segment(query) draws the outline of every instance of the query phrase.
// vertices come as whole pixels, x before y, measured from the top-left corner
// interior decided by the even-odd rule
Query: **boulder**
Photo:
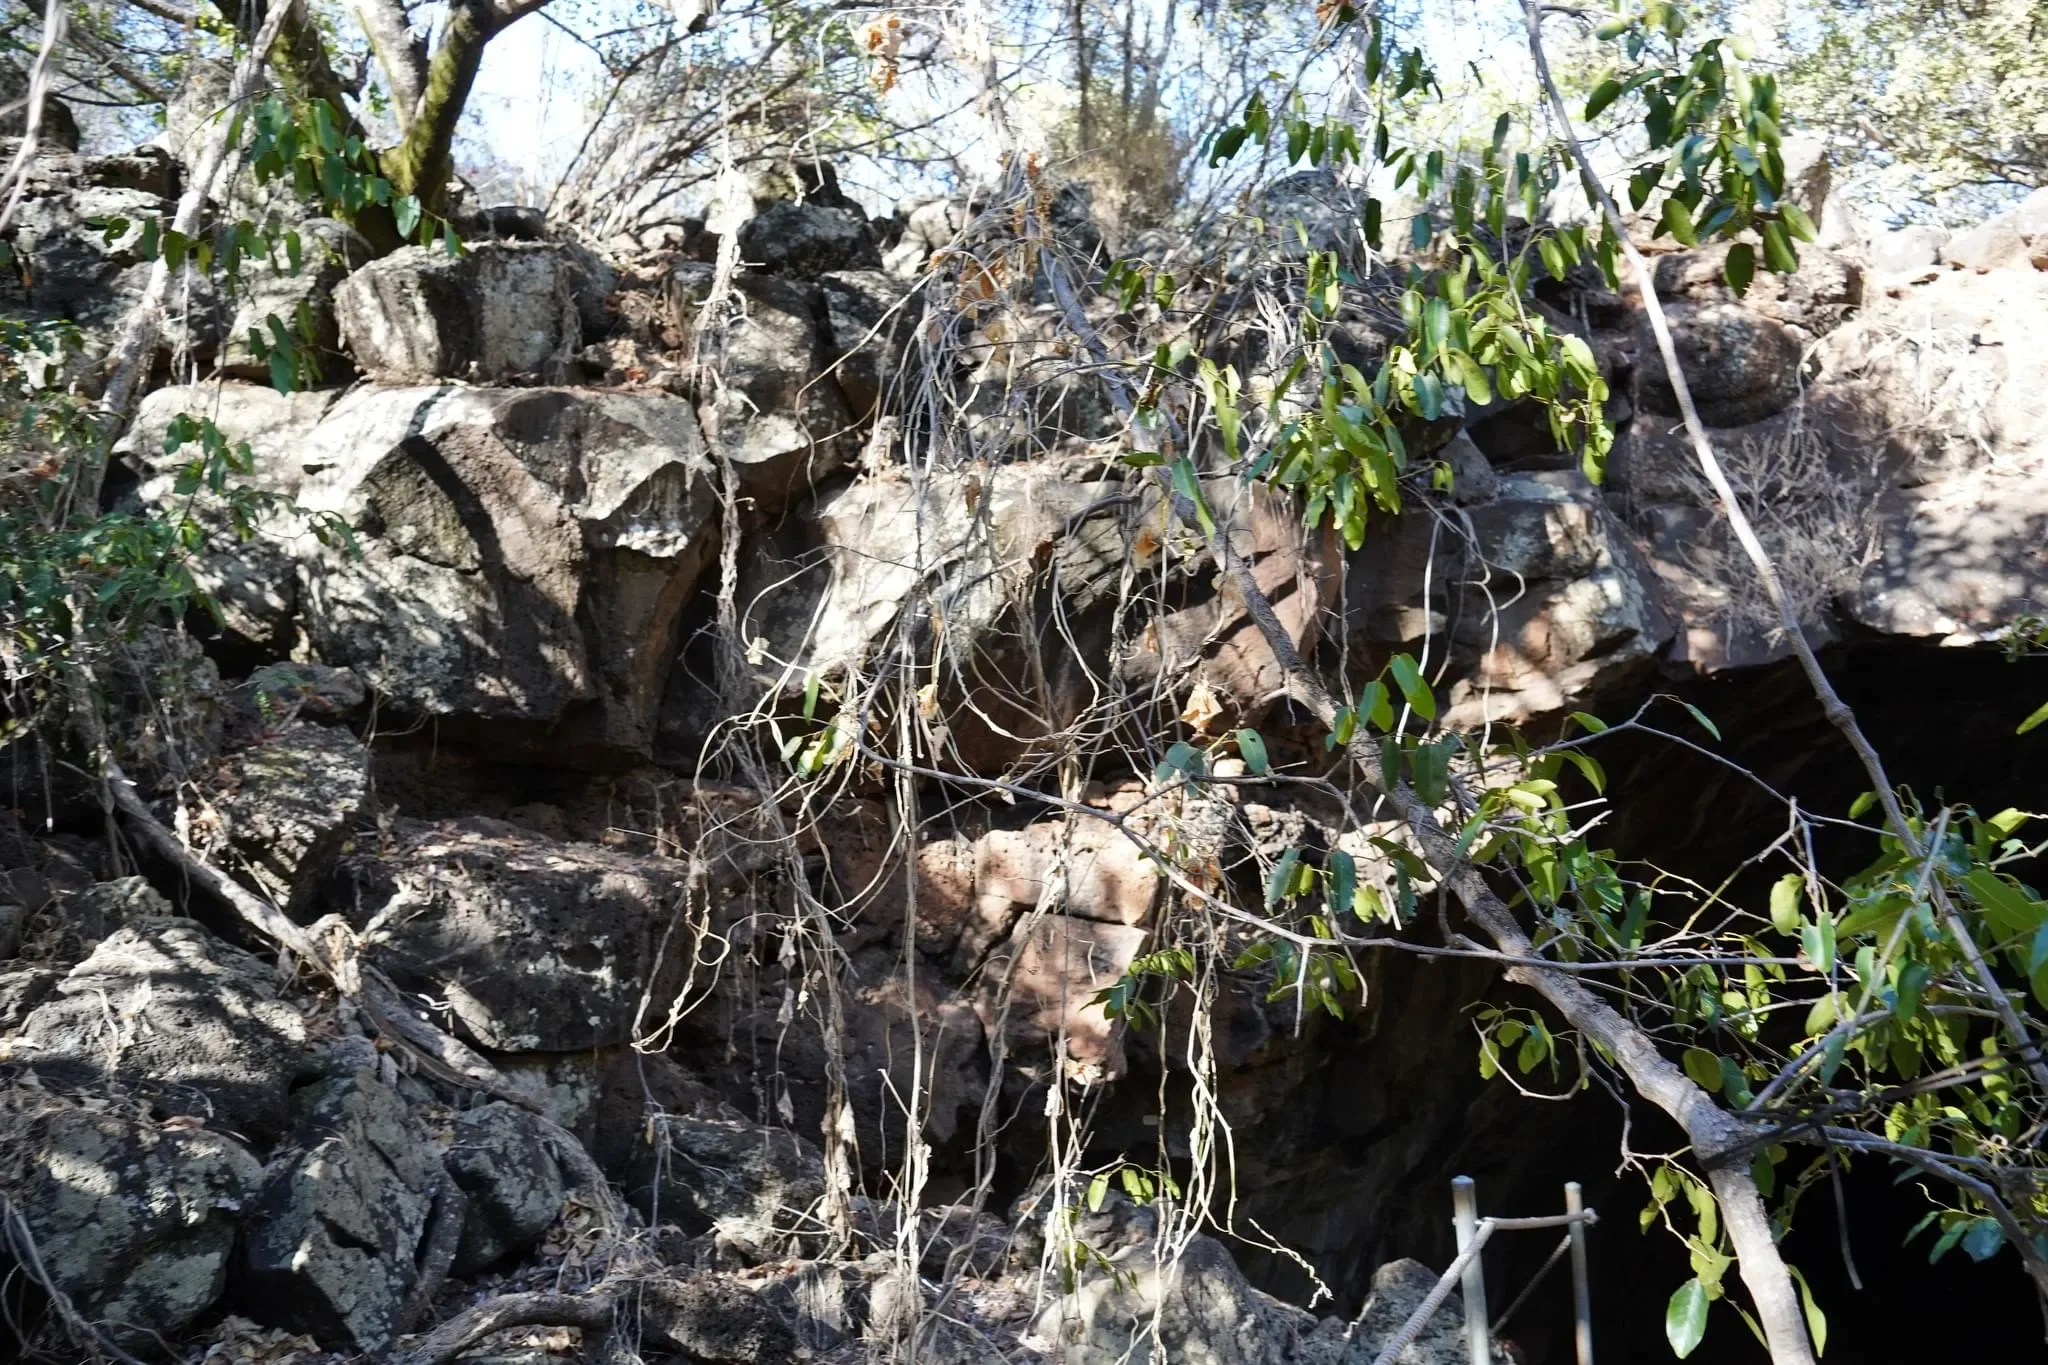
[[[1155,1241],[1124,1248],[1040,1313],[1034,1327],[1035,1335],[1057,1344],[1067,1365],[1293,1365],[1316,1326],[1314,1318],[1252,1288],[1220,1242],[1196,1234],[1177,1257],[1163,1261]]]
[[[1417,1261],[1402,1259],[1380,1265],[1373,1273],[1367,1301],[1350,1333],[1350,1340],[1341,1359],[1343,1365],[1372,1365],[1439,1282],[1439,1276]],[[1461,1295],[1454,1289],[1427,1321],[1415,1339],[1394,1357],[1393,1365],[1469,1365]]]
[[[1801,337],[1824,335],[1850,318],[1865,300],[1865,268],[1860,258],[1811,244],[1800,246],[1798,270],[1787,274],[1759,270],[1744,293],[1738,295],[1726,284],[1725,267],[1731,244],[1721,243],[1657,256],[1654,277],[1660,298],[1705,306],[1736,308],[1783,325]],[[1647,336],[1638,335],[1638,355],[1654,368],[1659,366],[1653,344],[1646,346]],[[1727,325],[1718,316],[1692,324],[1702,329]],[[1681,347],[1681,358],[1690,374],[1698,357]],[[1703,347],[1717,344],[1711,336],[1699,338]],[[1738,336],[1733,345],[1747,344]]]
[[[92,884],[58,894],[44,918],[46,928],[39,946],[47,956],[68,964],[80,961],[116,931],[131,925],[144,926],[175,914],[169,902],[140,876],[129,876]]]
[[[376,1353],[392,1345],[417,1274],[415,1261],[440,1177],[430,1136],[397,1093],[363,1070],[321,1082],[293,1097],[294,1126],[287,1146],[270,1161],[268,1180],[251,1217],[235,1299],[238,1311],[262,1323],[310,1333],[331,1349]]]
[[[1943,229],[1929,225],[1916,225],[1876,234],[1868,248],[1872,274],[1882,280],[1902,276],[1911,278],[1930,276],[1939,269],[1949,234]]]
[[[792,1329],[764,1298],[735,1277],[713,1273],[699,1273],[680,1278],[649,1280],[639,1287],[642,1322],[657,1342],[705,1365],[756,1365],[760,1362],[799,1360],[799,1342]]]
[[[1981,273],[2007,268],[2022,269],[2048,269],[2048,191],[2036,190],[2021,204],[1951,238],[1944,251],[1944,260],[1957,269]]]
[[[741,260],[751,268],[812,278],[830,270],[880,270],[881,259],[865,216],[853,205],[786,201],[773,204],[740,226],[738,244]]]
[[[1674,632],[1652,568],[1597,490],[1575,471],[1499,475],[1491,497],[1463,509],[1469,536],[1437,535],[1426,518],[1406,514],[1376,529],[1351,560],[1348,599],[1355,648],[1370,662],[1430,640],[1433,652],[1449,648],[1451,668],[1446,724],[1471,727],[1504,720],[1516,723],[1564,709],[1589,692],[1635,677],[1650,667]]]
[[[234,694],[236,702],[245,702],[251,718],[261,728],[274,731],[300,718],[323,724],[333,724],[350,718],[365,704],[368,695],[360,678],[351,670],[314,663],[269,663],[254,670]]]
[[[29,1064],[53,1087],[118,1089],[147,1099],[158,1113],[191,1116],[210,1126],[259,1138],[274,1135],[285,1126],[288,1085],[305,1047],[306,1028],[297,1010],[277,999],[273,972],[255,957],[217,940],[195,921],[163,917],[134,923],[113,933],[64,978],[53,997],[31,1012],[20,1037],[9,1042],[13,1059]]]
[[[857,444],[852,434],[853,419],[841,390],[826,371],[832,360],[818,322],[823,306],[817,286],[775,276],[742,275],[732,280],[733,304],[730,316],[714,321],[703,335],[698,357],[713,373],[697,408],[706,437],[733,470],[738,490],[760,511],[774,513],[844,465]]]
[[[62,971],[45,967],[23,967],[13,970],[0,971],[0,1035],[11,1035],[22,1027],[35,1007],[51,995],[64,976]]]
[[[258,485],[298,504],[265,520],[253,541],[214,534],[198,561],[197,577],[220,592],[235,628],[261,641],[304,637],[324,664],[347,668],[408,716],[527,723],[535,744],[554,744],[568,762],[598,763],[649,750],[677,621],[710,557],[716,534],[710,464],[689,402],[665,394],[546,389],[359,388],[337,402],[309,396],[283,400],[248,386],[228,386],[210,400],[193,391],[153,394],[146,410],[159,422],[202,401],[212,403],[228,436],[251,441]],[[312,534],[316,518],[350,522],[360,553]],[[169,475],[145,485],[145,498],[163,505],[175,495]]]
[[[277,904],[296,910],[306,906],[364,806],[370,782],[368,749],[349,730],[300,720],[286,722],[280,730],[224,757],[198,790],[210,816],[195,844],[201,853],[240,873]]]
[[[340,339],[364,374],[382,382],[406,384],[450,377],[477,383],[558,382],[570,357],[603,326],[603,301],[612,284],[609,268],[585,251],[550,243],[494,241],[478,243],[456,256],[439,246],[408,246],[353,271],[341,283],[333,298]]]
[[[855,421],[870,421],[881,409],[883,398],[888,394],[914,324],[916,304],[910,300],[911,290],[898,277],[881,270],[844,270],[819,276],[826,333],[835,378]]]
[[[263,1168],[254,1156],[227,1136],[197,1128],[173,1128],[109,1108],[90,1110],[46,1100],[18,1140],[26,1167],[9,1192],[55,1288],[70,1298],[72,1307],[130,1351],[147,1351],[163,1336],[176,1336],[215,1303],[223,1291],[240,1219],[262,1186]]]
[[[56,927],[46,920],[38,921],[42,911],[61,895],[88,890],[99,878],[102,859],[99,847],[80,836],[60,834],[31,837],[12,811],[0,811],[0,902],[15,907],[14,936],[2,959],[19,955],[48,929]],[[49,957],[63,955],[54,945],[37,945],[36,957]],[[5,782],[6,765],[0,760],[0,784]]]
[[[1847,386],[1861,406],[1899,483],[1924,483],[1986,462],[2020,466],[2048,451],[2048,353],[2028,342],[2048,306],[2048,272],[2003,270],[1989,274],[1954,271],[1875,300],[1856,321],[1823,339],[1815,354],[1826,379]]]
[[[720,1243],[755,1261],[782,1253],[798,1235],[820,1231],[814,1208],[824,1195],[823,1160],[813,1142],[785,1129],[764,1127],[738,1118],[664,1114],[648,1121],[654,1144],[636,1140],[619,1175],[629,1199],[654,1223],[673,1222],[690,1234],[715,1233]]]
[[[1723,303],[1698,304],[1680,301],[1665,306],[1678,356],[1703,421],[1712,426],[1738,426],[1766,418],[1792,404],[1801,389],[1803,344],[1785,325],[1747,308]],[[1644,359],[1638,371],[1637,407],[1663,415],[1678,416],[1675,396],[1665,375],[1646,321],[1638,325],[1637,354]]]
[[[1364,236],[1364,216],[1367,199],[1361,188],[1343,183],[1330,170],[1314,169],[1290,173],[1275,180],[1258,193],[1256,217],[1263,230],[1260,248],[1282,260],[1300,260],[1305,253],[1338,252],[1348,263],[1363,264],[1371,259]],[[1395,234],[1389,230],[1387,246]]]
[[[1163,555],[1160,567],[1175,578],[1164,595],[1167,610],[1144,627],[1125,665],[1125,678],[1134,683],[1175,676],[1191,664],[1221,708],[1211,727],[1256,723],[1284,688],[1286,674],[1237,590],[1207,591],[1218,568],[1205,553],[1174,560]],[[1273,614],[1300,655],[1313,658],[1327,611],[1338,598],[1344,568],[1341,549],[1334,530],[1303,527],[1298,501],[1288,494],[1233,478],[1204,480],[1204,496],[1220,523],[1229,524],[1232,546],[1273,608]],[[1140,526],[1161,524],[1154,489],[1148,486]]]
[[[452,1271],[465,1277],[499,1263],[541,1239],[560,1214],[569,1189],[547,1135],[531,1114],[507,1103],[496,1101],[456,1116],[453,1137],[442,1161],[447,1172],[468,1197],[466,1219]]]
[[[570,1052],[617,1044],[629,1039],[642,990],[652,987],[658,940],[668,924],[683,878],[682,864],[557,841],[511,824],[475,817],[438,824],[397,820],[382,849],[365,848],[340,858],[328,890],[329,903],[362,931],[370,956],[400,979],[446,999],[459,1024],[482,1045],[503,1051]]]
[[[885,257],[885,269],[899,277],[914,278],[924,273],[935,253],[960,244],[976,213],[968,199],[933,198],[903,204],[898,211],[904,225],[901,236]]]
[[[292,524],[287,534],[276,534],[271,526],[249,539],[238,534],[226,503],[202,489],[197,495],[179,493],[181,470],[202,455],[196,444],[172,444],[174,424],[184,417],[208,419],[230,445],[249,444],[255,462],[239,483],[262,497],[294,500],[306,471],[299,458],[313,431],[338,396],[334,390],[302,390],[286,395],[264,383],[161,387],[142,398],[134,421],[117,448],[145,470],[140,497],[153,508],[186,512],[205,535],[203,546],[189,561],[195,584],[215,602],[227,627],[250,640],[285,653],[293,643],[300,600],[300,581],[295,552],[304,527]]]
[[[0,280],[0,309],[74,324],[81,330],[82,360],[103,355],[119,323],[142,293],[152,264],[142,253],[144,222],[171,219],[175,206],[166,195],[149,189],[95,184],[68,174],[75,166],[53,165],[31,180],[15,217],[11,236],[16,268]],[[218,296],[206,276],[191,271],[164,323],[164,346],[189,345],[202,360],[214,352],[223,322]],[[97,384],[90,365],[73,363],[78,378]]]
[[[987,473],[933,474],[915,483],[892,469],[828,495],[815,507],[816,549],[741,595],[744,629],[762,639],[778,668],[762,682],[796,689],[804,678],[863,668],[895,645],[895,630],[907,605],[923,598],[932,606],[915,624],[915,654],[940,660],[926,705],[948,760],[979,772],[997,772],[1027,752],[1034,740],[1069,723],[1108,680],[1089,678],[1090,666],[1110,653],[1108,612],[1134,554],[1167,573],[1163,614],[1142,629],[1122,666],[1134,683],[1197,669],[1228,714],[1251,715],[1269,704],[1280,683],[1280,667],[1235,594],[1207,590],[1211,569],[1205,556],[1160,556],[1157,491],[1110,480],[1075,480],[1058,460],[1003,465]],[[1340,564],[1331,536],[1302,532],[1298,513],[1285,497],[1221,478],[1205,488],[1220,517],[1232,517],[1234,541],[1300,649],[1312,651]],[[1047,652],[1043,638],[1064,631],[1069,647]]]
[[[1961,644],[1995,643],[2023,616],[2048,614],[2048,536],[2048,462],[2037,458],[2021,464],[1987,466],[1961,471],[1934,483],[1888,492],[1877,508],[1880,543],[1877,558],[1843,604],[1851,620],[1886,634]]]
[[[27,101],[30,85],[28,72],[14,60],[0,62],[0,138],[19,139],[26,134],[29,113]],[[65,101],[47,94],[43,99],[37,131],[39,151],[60,149],[75,152],[79,146],[80,130],[74,113]]]

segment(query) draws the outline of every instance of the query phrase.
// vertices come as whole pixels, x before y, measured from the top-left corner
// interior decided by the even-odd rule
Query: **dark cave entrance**
[[[1808,1278],[1830,1322],[1826,1361],[1855,1365],[1903,1359],[2045,1360],[2043,1316],[2017,1255],[2008,1249],[1979,1265],[1957,1250],[1930,1266],[1931,1235],[1904,1242],[1930,1206],[1915,1180],[1868,1159],[1843,1169],[1841,1202],[1824,1187],[1806,1195],[1784,1251]],[[2007,807],[2048,813],[2048,729],[2017,737],[2014,729],[2048,694],[2048,659],[2009,660],[1997,650],[1854,639],[1825,650],[1822,661],[1897,781],[1926,801],[1963,801],[1988,814]],[[1678,872],[1716,881],[1785,827],[1785,808],[1754,782],[1705,756],[1648,736],[1620,736],[1602,751],[1616,814],[1612,846]],[[1841,815],[1869,784],[1850,750],[1823,715],[1796,663],[1661,687],[1700,708],[1723,733],[1717,750],[1808,810]],[[1635,1215],[1647,1201],[1638,1178],[1607,1185],[1614,1214],[1594,1233],[1595,1317],[1602,1359],[1673,1360],[1662,1327],[1667,1297],[1690,1273],[1676,1241],[1662,1232],[1637,1233]],[[1523,1312],[1544,1311],[1527,1328],[1532,1362],[1572,1360],[1563,1276]],[[1690,1360],[1715,1365],[1767,1360],[1764,1350],[1733,1310],[1716,1305],[1707,1339]],[[1842,830],[1819,840],[1816,851],[1829,875],[1848,874],[1875,856],[1874,840]],[[1634,1145],[1653,1151],[1676,1131],[1637,1104]],[[1707,740],[1681,708],[1664,702],[1652,713],[1663,728]],[[1499,1294],[1512,1292],[1525,1254],[1518,1248],[1504,1258]],[[1640,697],[1611,702],[1600,714],[1612,722],[1632,711]],[[1609,1142],[1585,1157],[1613,1159],[1616,1118],[1609,1109]],[[1854,1290],[1844,1254],[1845,1226],[1848,1252],[1863,1285]]]
[[[1315,1311],[1355,1313],[1375,1264],[1408,1255],[1440,1269],[1453,1258],[1449,1178],[1475,1176],[1484,1213],[1521,1215],[1561,1211],[1563,1183],[1576,1179],[1604,1219],[1591,1238],[1597,1351],[1601,1361],[1672,1361],[1663,1325],[1668,1296],[1691,1274],[1682,1245],[1662,1229],[1639,1230],[1648,1195],[1640,1175],[1615,1176],[1623,1133],[1635,1152],[1671,1151],[1682,1139],[1661,1115],[1596,1092],[1558,1103],[1523,1098],[1498,1081],[1481,1082],[1461,1005],[1489,991],[1490,973],[1460,963],[1404,961],[1383,975],[1374,1031],[1338,1030],[1300,1050],[1309,1058],[1246,1109],[1262,1116],[1236,1139],[1256,1170],[1242,1199],[1266,1231],[1305,1253],[1338,1298]],[[1828,1362],[2048,1359],[2042,1313],[2014,1252],[1975,1265],[1959,1250],[1930,1266],[1931,1236],[1904,1240],[1929,1207],[1916,1182],[1868,1159],[1843,1171],[1841,1212],[1826,1186],[1807,1194],[1785,1247],[1829,1315]],[[2048,812],[2048,728],[2016,738],[2015,726],[2048,696],[2048,660],[2009,661],[1997,651],[1859,640],[1830,648],[1824,662],[1897,780],[1927,800],[1963,800],[1988,813],[2009,806]],[[1705,756],[1650,736],[1617,736],[1602,747],[1615,813],[1610,843],[1626,855],[1715,882],[1786,827],[1785,807],[1753,782]],[[1595,708],[1613,722],[1658,690],[1698,706],[1722,731],[1717,750],[1808,810],[1842,815],[1867,784],[1847,745],[1827,723],[1794,663],[1712,678],[1662,682]],[[1529,1365],[1568,1365],[1572,1360],[1569,1271],[1560,1263],[1503,1330]],[[1546,1232],[1499,1238],[1485,1256],[1490,1305],[1496,1317],[1540,1269],[1558,1240]],[[1768,1356],[1732,1307],[1716,1305],[1694,1363],[1748,1365]],[[1254,1282],[1296,1303],[1308,1302],[1310,1281],[1291,1261],[1238,1246]],[[1870,838],[1845,830],[1816,850],[1830,875],[1849,874],[1875,854]],[[1679,705],[1659,703],[1659,726],[1709,742]],[[1842,1218],[1862,1290],[1852,1289],[1842,1250]],[[1114,1146],[1117,1124],[1105,1113],[1104,1132]],[[1490,998],[1513,998],[1493,979]]]

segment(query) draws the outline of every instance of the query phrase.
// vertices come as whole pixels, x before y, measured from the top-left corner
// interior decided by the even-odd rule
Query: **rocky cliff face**
[[[226,304],[193,302],[172,340],[228,377],[151,393],[123,445],[140,506],[182,499],[163,438],[176,414],[202,413],[255,453],[254,482],[294,504],[242,541],[215,508],[197,568],[227,631],[138,642],[124,755],[160,815],[245,886],[333,936],[494,1063],[527,1102],[485,1101],[386,1048],[350,999],[275,970],[178,871],[109,843],[89,791],[44,780],[47,752],[14,745],[0,867],[5,1160],[30,1278],[125,1349],[203,1338],[300,1359],[382,1350],[493,1289],[583,1288],[606,1274],[586,1253],[628,1234],[664,1267],[658,1352],[693,1361],[884,1358],[914,1342],[921,1360],[1371,1361],[1433,1278],[1403,1256],[1447,1259],[1441,1181],[1469,1168],[1512,1203],[1611,1166],[1613,1111],[1539,1105],[1478,1080],[1461,1011],[1497,988],[1483,967],[1376,958],[1356,1018],[1302,1022],[1236,981],[1162,1035],[1115,1027],[1090,1000],[1148,949],[1178,891],[1130,837],[1174,847],[1212,888],[1255,883],[1280,847],[1347,848],[1388,889],[1408,874],[1337,801],[1274,783],[1162,797],[1145,731],[1261,724],[1277,752],[1319,752],[1277,704],[1280,669],[1249,616],[1121,462],[1111,405],[1073,358],[1054,300],[987,288],[976,204],[923,205],[892,242],[844,203],[776,204],[739,233],[744,269],[723,280],[697,241],[662,247],[477,240],[462,258],[412,248],[372,262],[338,226],[324,264],[264,286],[321,318],[333,387],[283,396],[249,381]],[[1950,242],[1902,232],[1813,251],[1799,274],[1729,296],[1713,251],[1662,255],[1656,280],[1717,443],[1824,640],[1981,646],[2048,603],[2048,361],[2027,340],[2048,318],[2048,204],[2035,201]],[[1532,724],[1709,677],[1764,678],[1782,650],[1685,459],[1633,300],[1582,279],[1532,303],[1595,344],[1622,435],[1604,486],[1589,483],[1525,404],[1470,409],[1426,435],[1455,481],[1347,554],[1282,498],[1219,474],[1204,487],[1300,651],[1332,668],[1405,650],[1427,659],[1453,725]],[[177,168],[140,157],[55,159],[32,185],[2,306],[103,330],[139,285],[131,244],[88,220],[162,211]],[[1239,1257],[1160,1208],[1086,1198],[1075,1165],[1200,1163],[1208,1124],[1232,1133]],[[1207,1113],[1155,1102],[1197,1035],[1216,1087]],[[1459,1360],[1455,1298],[1402,1361]],[[594,1171],[625,1193],[630,1228],[605,1224]],[[358,528],[355,554],[310,534],[326,513]],[[1115,344],[1129,322],[1096,300],[1087,315]],[[1322,1282],[1345,1317],[1305,1311]]]

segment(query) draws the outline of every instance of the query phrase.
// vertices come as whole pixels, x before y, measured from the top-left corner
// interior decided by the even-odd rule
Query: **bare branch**
[[[364,31],[390,89],[401,134],[409,130],[427,88],[428,55],[424,39],[414,33],[401,0],[354,0],[353,11]]]
[[[588,1333],[609,1327],[617,1304],[610,1289],[601,1289],[590,1294],[514,1293],[495,1298],[468,1310],[431,1333],[410,1352],[398,1358],[397,1365],[445,1365],[472,1346],[492,1334],[520,1327],[541,1326],[574,1327]]]

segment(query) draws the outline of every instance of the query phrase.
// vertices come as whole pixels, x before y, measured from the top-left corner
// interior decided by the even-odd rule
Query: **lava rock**
[[[370,243],[352,227],[333,219],[315,217],[290,227],[300,240],[301,264],[295,269],[260,256],[245,264],[235,313],[222,346],[221,365],[234,377],[267,379],[279,364],[289,365],[290,350],[278,352],[284,359],[273,361],[272,353],[277,344],[275,329],[281,325],[294,348],[308,347],[318,368],[315,379],[330,382],[346,378],[333,295],[345,277],[375,257]],[[303,380],[280,387],[297,388]],[[310,322],[310,336],[302,327]]]
[[[367,933],[370,956],[402,983],[415,984],[448,1001],[456,1019],[479,1043],[498,1051],[573,1052],[626,1042],[641,996],[655,970],[657,938],[667,924],[679,877],[677,864],[554,840],[504,822],[473,818],[438,824],[397,821],[386,849],[361,851],[341,857],[329,889],[329,903]]]
[[[276,902],[291,909],[306,906],[341,847],[369,792],[369,753],[348,729],[295,721],[262,742],[228,755],[202,789],[208,791],[215,822],[199,845],[203,853],[228,853],[227,861]]]
[[[914,307],[906,304],[911,289],[899,278],[882,270],[845,270],[820,276],[827,339],[835,367],[833,373],[855,420],[867,420],[878,413],[899,365],[915,321]]]
[[[31,1064],[49,1085],[64,1088],[119,1088],[147,1098],[159,1112],[200,1118],[212,1126],[259,1137],[278,1133],[286,1124],[288,1084],[306,1045],[305,1025],[296,1010],[277,999],[273,974],[260,960],[213,937],[192,919],[170,918],[134,923],[111,934],[58,985],[55,996],[31,1012],[20,1037],[9,1044],[13,1059]]]
[[[392,1345],[417,1274],[415,1259],[428,1219],[439,1174],[429,1135],[396,1092],[365,1071],[320,1082],[294,1098],[295,1125],[286,1149],[271,1161],[271,1173],[251,1220],[236,1297],[237,1310],[262,1323],[309,1333],[331,1349],[379,1351]]]
[[[494,1102],[457,1116],[452,1143],[443,1158],[445,1168],[468,1197],[468,1210],[453,1269],[457,1275],[469,1275],[498,1263],[538,1241],[559,1216],[568,1188],[547,1136],[530,1113],[503,1102]]]
[[[636,1143],[620,1175],[629,1200],[652,1218],[674,1222],[693,1235],[715,1230],[723,1242],[754,1259],[782,1251],[795,1230],[816,1225],[806,1215],[824,1194],[823,1160],[813,1143],[795,1133],[739,1120],[670,1114],[653,1119],[654,1146]]]
[[[158,1337],[182,1331],[221,1296],[241,1214],[262,1186],[262,1166],[248,1151],[224,1135],[193,1128],[173,1129],[111,1110],[97,1112],[53,1101],[33,1118],[19,1149],[26,1153],[26,1177],[11,1195],[55,1288],[69,1297],[73,1307],[129,1350],[147,1349]]]
[[[865,217],[856,207],[805,202],[774,203],[740,227],[738,244],[742,259],[751,267],[773,272],[812,276],[834,270],[880,269],[881,259]]]
[[[565,362],[602,323],[604,298],[612,287],[610,270],[589,253],[551,243],[500,241],[477,243],[457,257],[438,247],[408,246],[351,272],[334,293],[340,339],[365,375],[388,383],[417,383],[438,378],[456,378],[481,383],[559,379]]]
[[[790,1327],[765,1300],[731,1277],[703,1272],[683,1279],[646,1281],[640,1288],[642,1320],[656,1340],[694,1360],[717,1365],[751,1365],[760,1362],[798,1359],[798,1340]]]
[[[1252,1288],[1220,1242],[1197,1234],[1176,1258],[1161,1264],[1156,1243],[1148,1242],[1122,1250],[1041,1313],[1033,1329],[1041,1338],[1060,1343],[1067,1365],[1289,1365],[1300,1358],[1302,1342],[1316,1330],[1315,1319]]]
[[[776,276],[742,275],[731,282],[745,306],[732,317],[712,323],[704,343],[704,356],[716,365],[721,381],[699,401],[699,417],[705,432],[732,467],[741,492],[763,512],[776,512],[845,464],[854,446],[851,415],[838,385],[822,375],[831,359],[817,319],[824,308],[816,286]]]

